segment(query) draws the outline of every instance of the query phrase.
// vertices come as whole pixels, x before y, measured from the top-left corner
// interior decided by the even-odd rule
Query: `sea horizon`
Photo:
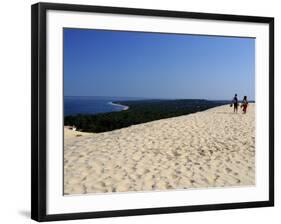
[[[88,96],[84,95],[86,96],[63,96],[66,97],[73,97],[90,98],[126,98],[126,100],[199,100],[216,101],[232,101],[232,98],[228,99],[217,99],[199,98],[191,98],[179,97],[171,98],[155,97],[151,97],[131,96]],[[239,101],[242,101],[243,96],[239,97],[238,95]],[[252,99],[248,99],[249,102],[254,102],[256,101]]]

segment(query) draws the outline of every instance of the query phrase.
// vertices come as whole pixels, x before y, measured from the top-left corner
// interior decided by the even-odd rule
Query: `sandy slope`
[[[64,169],[64,188],[65,194],[75,194],[99,192],[110,192],[143,191],[173,189],[251,185],[255,184],[255,104],[250,104],[248,114],[234,114],[229,106],[221,106],[199,113],[155,121],[105,133],[94,134],[74,132],[65,128]]]

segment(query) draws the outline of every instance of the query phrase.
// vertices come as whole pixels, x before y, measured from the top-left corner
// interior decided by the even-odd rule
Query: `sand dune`
[[[64,194],[77,194],[94,193],[161,190],[175,189],[198,188],[255,185],[255,104],[250,104],[247,114],[234,114],[229,105],[213,108],[209,110],[193,114],[150,122],[104,133],[93,134],[75,132],[65,128],[64,165]]]

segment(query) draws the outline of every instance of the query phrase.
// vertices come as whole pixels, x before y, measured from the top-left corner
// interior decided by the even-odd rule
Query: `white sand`
[[[122,110],[128,110],[129,108],[129,106],[124,105],[111,102],[107,103],[114,106],[117,106],[122,108]]]
[[[155,121],[109,132],[96,134],[75,132],[65,128],[64,169],[64,194],[71,194],[138,191],[216,187],[255,185],[255,104],[249,104],[247,114],[242,114],[241,109],[237,115],[233,113],[229,105],[217,107],[203,112],[172,118]]]

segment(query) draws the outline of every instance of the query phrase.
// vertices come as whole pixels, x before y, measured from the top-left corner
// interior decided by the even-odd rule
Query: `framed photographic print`
[[[274,198],[274,18],[143,9],[45,3],[39,3],[32,6],[32,220],[46,221],[198,211],[273,206]]]

